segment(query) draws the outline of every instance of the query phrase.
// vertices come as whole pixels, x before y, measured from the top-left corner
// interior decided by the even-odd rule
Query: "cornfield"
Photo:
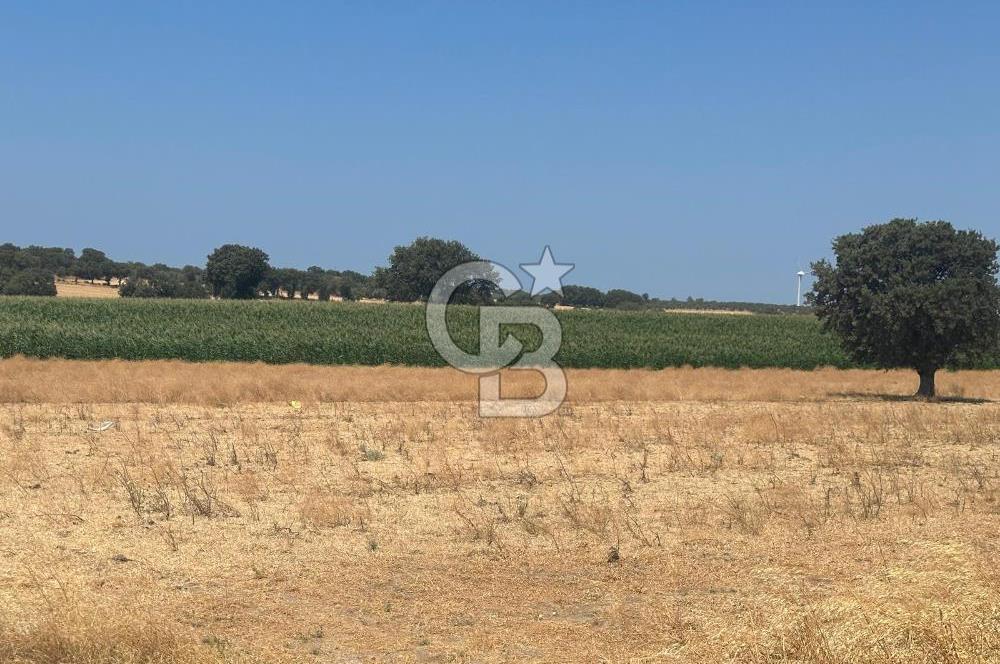
[[[193,361],[259,361],[275,364],[287,363],[439,366],[443,364],[427,336],[422,307],[404,304],[313,303],[271,301],[109,300],[73,300],[13,297],[0,299],[0,356],[61,357],[75,359],[181,359]],[[555,360],[570,368],[614,368],[690,366],[814,368],[820,366],[852,366],[833,338],[823,333],[815,319],[807,316],[699,316],[646,311],[557,311],[563,330],[563,345]],[[475,307],[452,307],[449,322],[458,345],[473,351],[478,339],[478,317]],[[521,338],[529,349],[539,342],[535,329],[514,327],[500,331]]]

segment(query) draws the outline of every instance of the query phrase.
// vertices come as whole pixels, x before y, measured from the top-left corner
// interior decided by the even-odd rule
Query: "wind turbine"
[[[801,306],[801,292],[802,280],[805,275],[805,271],[800,270],[796,273],[797,279],[797,291],[796,306],[799,307]]]

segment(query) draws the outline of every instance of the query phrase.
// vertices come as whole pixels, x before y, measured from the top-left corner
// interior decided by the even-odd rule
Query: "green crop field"
[[[38,357],[259,361],[274,363],[443,365],[426,335],[422,306],[401,304],[316,303],[264,301],[103,300],[0,297],[0,356],[24,355]],[[563,328],[563,346],[556,359],[565,367],[642,367],[691,366],[812,368],[825,365],[843,367],[850,364],[833,339],[821,332],[815,319],[807,316],[751,316],[672,314],[646,311],[558,311]],[[475,308],[454,307],[450,321],[460,346],[473,347],[478,334]],[[512,329],[530,347],[538,341],[523,329]]]

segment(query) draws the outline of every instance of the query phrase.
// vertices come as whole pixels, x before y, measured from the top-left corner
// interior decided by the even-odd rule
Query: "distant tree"
[[[0,290],[1,292],[7,282],[14,274],[30,267],[25,261],[25,256],[19,247],[10,243],[6,243],[0,246]]]
[[[109,260],[103,266],[101,277],[109,287],[113,279],[117,279],[119,283],[130,274],[129,264],[125,263]]]
[[[302,289],[305,283],[305,273],[300,270],[292,268],[272,268],[265,276],[264,281],[269,284],[274,283],[273,295],[293,299]]]
[[[319,297],[316,299],[329,299],[329,295],[328,278],[326,270],[318,266],[311,266],[302,274],[301,291],[302,299],[308,299],[315,293],[318,297],[321,291],[326,295],[326,298]]]
[[[332,295],[340,294],[343,298],[343,291],[346,287],[349,295],[353,290],[350,281],[340,272],[333,270],[327,270],[314,266],[307,269],[307,287],[310,292],[315,292],[319,301],[329,301]]]
[[[374,285],[384,290],[388,299],[396,301],[411,301],[426,300],[437,281],[450,269],[465,262],[482,260],[464,245],[456,241],[447,241],[421,236],[408,246],[397,246],[389,259],[389,268],[377,268],[373,277]],[[487,282],[463,285],[455,294],[453,300],[457,302],[482,303],[493,301],[497,289]]]
[[[868,226],[859,233],[843,235],[833,241],[836,266],[822,259],[811,266],[817,281],[808,297],[825,329],[834,332],[855,360],[882,368],[914,368],[920,378],[917,395],[929,398],[935,396],[935,374],[938,369],[971,362],[987,353],[995,352],[1000,334],[1000,289],[995,276],[998,270],[997,243],[974,231],[958,231],[945,221],[919,223],[913,219],[895,219],[885,224]]]
[[[273,267],[268,269],[262,277],[257,289],[268,297],[277,297],[280,286],[280,281],[278,271]]]
[[[284,281],[283,288],[288,298],[294,299],[298,293],[305,300],[304,290],[306,281],[306,276],[304,271],[294,268],[286,268],[280,271],[284,276]]]
[[[645,302],[642,296],[636,293],[622,289],[613,289],[608,291],[605,297],[605,306],[612,308],[637,308],[642,306]]]
[[[209,288],[206,283],[204,270],[195,266],[187,265],[177,272],[177,279],[173,297],[195,299],[204,299],[209,297],[210,293]]]
[[[20,251],[19,247],[11,243],[5,243],[0,246],[0,267],[4,267],[9,268],[13,266],[16,258]]]
[[[205,271],[206,280],[211,286],[213,295],[223,298],[242,299],[250,299],[256,295],[258,286],[269,268],[267,254],[259,249],[233,244],[227,244],[217,248],[209,255]]]
[[[203,280],[203,271],[193,266],[186,266],[180,270],[159,264],[152,266],[144,266],[128,275],[119,285],[119,294],[123,297],[148,298],[170,298],[203,299],[209,297],[209,292]]]
[[[104,252],[91,248],[84,248],[81,252],[80,256],[76,259],[73,269],[74,276],[91,281],[98,278],[103,278],[109,273],[112,268],[112,262],[107,257]]]
[[[563,302],[563,297],[557,293],[552,291],[548,291],[538,296],[536,296],[538,303],[546,307],[553,307]]]
[[[73,250],[69,248],[47,247],[36,246],[32,245],[20,251],[23,255],[31,260],[32,266],[49,271],[58,276],[63,277],[68,275],[75,262],[75,255]]]
[[[597,308],[605,306],[606,300],[605,294],[596,288],[584,286],[572,285],[565,285],[563,289],[562,303],[568,305],[578,307],[590,307]]]
[[[148,280],[141,277],[137,274],[132,274],[123,281],[119,286],[119,295],[124,298],[151,298],[160,297],[158,289]]]
[[[355,283],[363,282],[366,281],[369,277],[356,271],[350,270],[345,270],[338,273],[338,275]]]
[[[305,271],[292,268],[270,268],[263,276],[258,289],[272,297],[294,298],[297,293],[304,300],[315,294],[320,301],[328,301],[332,295],[338,294],[350,300],[357,290],[362,288],[370,278],[355,271],[343,271],[327,270],[319,266],[311,266]]]
[[[370,295],[372,278],[352,270],[340,271],[335,282],[336,286],[335,292],[344,300],[354,300],[363,295]]]
[[[522,290],[519,290],[506,295],[499,303],[505,306],[551,306],[559,303],[559,296],[550,291],[541,296],[531,297],[529,293]],[[555,296],[554,298],[546,300],[547,296]]]
[[[76,262],[76,258],[74,250],[71,248],[64,248],[62,251],[62,257],[57,261],[56,270],[57,276],[64,278],[72,275],[72,272]]]
[[[30,268],[12,273],[0,285],[0,292],[5,295],[55,296],[56,290],[54,274],[46,269]]]

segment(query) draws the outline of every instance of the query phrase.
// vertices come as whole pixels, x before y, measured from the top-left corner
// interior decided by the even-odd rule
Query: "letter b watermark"
[[[479,412],[482,417],[540,417],[554,412],[565,399],[567,388],[566,378],[562,369],[553,359],[561,346],[562,330],[559,321],[551,311],[539,306],[479,306],[479,354],[467,353],[455,343],[447,327],[447,309],[454,292],[463,285],[487,282],[503,290],[503,284],[521,284],[516,275],[504,266],[488,261],[474,261],[455,266],[438,280],[428,300],[425,313],[427,331],[436,350],[449,365],[464,372],[479,375]],[[528,399],[500,398],[501,369],[538,371],[545,378],[545,391],[537,397]],[[501,344],[501,327],[505,325],[532,325],[541,332],[541,344],[535,349],[524,353],[524,343],[509,334]]]

